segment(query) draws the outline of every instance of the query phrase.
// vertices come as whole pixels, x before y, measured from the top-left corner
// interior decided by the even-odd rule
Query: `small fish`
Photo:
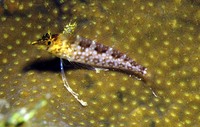
[[[52,34],[46,33],[42,38],[32,43],[32,44],[43,45],[46,49],[49,52],[60,58],[68,60],[71,62],[74,62],[81,63],[95,67],[101,68],[114,69],[125,71],[133,72],[133,74],[140,74],[145,75],[147,72],[147,68],[144,67],[138,64],[132,59],[125,54],[111,47],[107,46],[104,45],[95,41],[82,37],[81,36],[67,33],[56,34]]]
[[[38,45],[43,46],[40,48],[43,48],[47,50],[47,51],[60,58],[61,64],[60,62],[62,78],[64,83],[64,85],[69,92],[84,106],[88,104],[82,100],[78,99],[78,94],[76,93],[70,88],[65,76],[63,68],[62,59],[65,59],[71,62],[75,62],[85,64],[95,68],[97,72],[102,69],[97,68],[115,69],[117,70],[131,72],[133,76],[134,75],[140,75],[144,76],[147,72],[147,68],[143,67],[143,66],[138,64],[132,59],[125,54],[111,47],[104,45],[93,40],[82,37],[74,34],[74,31],[76,27],[76,23],[72,24],[68,24],[64,29],[63,33],[57,34],[51,34],[47,33],[40,39],[31,43],[34,45]]]

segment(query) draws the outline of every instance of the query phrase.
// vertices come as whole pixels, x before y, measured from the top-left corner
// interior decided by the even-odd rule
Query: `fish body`
[[[60,58],[61,72],[63,82],[65,87],[74,97],[82,106],[87,106],[87,102],[84,101],[78,98],[78,94],[71,89],[68,82],[64,72],[63,63],[62,59],[65,59],[71,62],[75,62],[80,63],[94,67],[110,69],[115,69],[121,71],[125,71],[132,75],[136,75],[135,76],[140,78],[141,76],[140,75],[144,76],[147,72],[147,68],[143,67],[143,66],[138,64],[132,59],[125,54],[113,48],[97,42],[93,40],[82,37],[73,33],[76,27],[76,23],[73,24],[69,23],[64,29],[63,33],[57,34],[48,34],[50,33],[44,34],[42,38],[36,41],[32,42],[33,45],[40,45],[40,47],[45,49],[49,52]],[[99,69],[95,68],[95,69],[97,73]]]
[[[97,42],[96,41],[85,38],[78,35],[70,34],[67,33],[53,34],[52,35],[47,33],[47,34],[42,37],[42,39],[40,39],[32,43],[33,44],[37,44],[45,46],[47,51],[51,53],[60,58],[66,59],[72,62],[82,63],[91,66],[95,67],[111,69],[115,69],[125,71],[133,72],[133,74],[140,74],[145,75],[147,72],[147,68],[143,67],[143,66],[138,64],[132,59],[125,54],[113,48]]]

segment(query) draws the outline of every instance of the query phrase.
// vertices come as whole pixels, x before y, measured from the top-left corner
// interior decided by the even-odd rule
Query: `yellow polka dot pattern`
[[[8,0],[0,2],[0,25],[1,29],[0,44],[0,99],[0,115],[5,116],[15,110],[25,107],[30,108],[37,104],[38,100],[46,98],[48,102],[47,106],[38,110],[37,114],[30,120],[24,123],[28,125],[31,123],[39,124],[38,126],[97,126],[104,127],[109,126],[113,127],[118,126],[122,127],[133,126],[176,126],[180,127],[191,126],[200,126],[200,88],[200,71],[199,67],[200,63],[200,25],[200,8],[198,0],[188,1],[175,0],[167,1],[159,1],[149,0],[145,1],[137,0],[115,1],[117,0],[101,1],[86,1],[72,0],[69,2],[61,1],[31,1]],[[80,98],[88,102],[88,107],[82,107],[63,86],[60,74],[59,65],[59,60],[57,60],[45,51],[40,50],[29,44],[33,41],[38,39],[47,32],[57,33],[62,32],[63,27],[70,21],[76,21],[78,24],[77,34],[97,41],[104,44],[109,45],[126,53],[132,58],[148,68],[146,80],[146,83],[129,76],[123,73],[113,71],[109,71],[97,73],[93,71],[85,69],[79,69],[78,65],[73,65],[75,69],[67,69],[66,73],[68,81],[73,90],[79,93]],[[11,106],[6,106],[7,102]],[[156,96],[152,93],[155,92]]]

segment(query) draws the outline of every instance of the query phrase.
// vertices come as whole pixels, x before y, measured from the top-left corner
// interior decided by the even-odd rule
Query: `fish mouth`
[[[34,42],[30,43],[33,45],[36,45],[37,49],[42,50],[48,50],[50,48],[44,45],[38,45],[37,41],[36,43]]]
[[[49,47],[45,45],[41,44],[40,40],[35,41],[31,42],[31,45],[36,45],[36,47],[40,50],[48,50]]]
[[[35,45],[38,44],[38,41],[33,41],[35,42],[31,42],[31,45]]]

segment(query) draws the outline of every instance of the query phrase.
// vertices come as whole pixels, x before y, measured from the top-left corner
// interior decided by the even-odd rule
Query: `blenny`
[[[135,74],[143,75],[144,76],[147,72],[147,68],[143,67],[143,66],[138,64],[132,59],[125,54],[113,48],[97,42],[93,40],[88,39],[75,34],[74,33],[74,32],[76,28],[76,23],[73,24],[69,23],[64,29],[63,33],[57,34],[53,34],[47,33],[40,39],[36,41],[32,42],[32,44],[36,44],[45,47],[47,51],[60,58],[61,58],[61,68],[63,81],[68,85],[66,88],[67,88],[69,92],[71,89],[73,96],[77,99],[78,99],[78,95],[75,91],[73,95],[73,91],[71,88],[70,89],[68,84],[63,70],[62,59],[65,59],[71,62],[75,62],[85,64],[94,67],[99,68],[114,69],[124,71],[132,72],[133,76]],[[79,100],[77,101],[85,103],[84,107],[88,103],[81,101],[83,100]]]

